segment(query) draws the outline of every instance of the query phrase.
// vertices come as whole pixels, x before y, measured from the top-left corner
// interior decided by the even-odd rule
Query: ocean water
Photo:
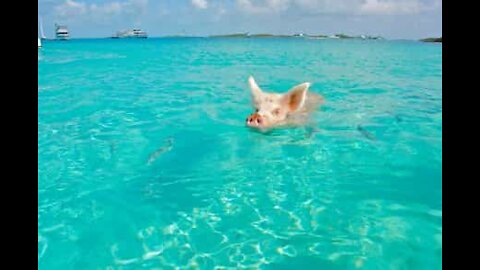
[[[45,41],[38,53],[38,253],[39,269],[403,269],[442,269],[442,45],[410,41],[269,39],[153,38],[144,40],[87,39],[64,42]],[[283,92],[296,84],[308,81],[312,83],[311,91],[324,95],[326,102],[308,126],[259,133],[245,127],[245,117],[252,112],[247,79],[252,74],[264,90]]]

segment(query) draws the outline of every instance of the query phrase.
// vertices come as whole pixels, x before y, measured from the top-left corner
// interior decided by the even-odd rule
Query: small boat
[[[146,32],[140,29],[136,29],[138,28],[130,30],[124,31],[120,31],[115,34],[112,38],[147,38],[148,36]]]
[[[55,29],[56,39],[59,40],[68,40],[70,38],[68,28],[66,26],[55,24],[56,31]]]
[[[41,40],[42,39],[38,38],[38,48],[41,48],[42,47]]]
[[[292,36],[296,37],[302,37],[307,36],[303,33],[297,33]]]

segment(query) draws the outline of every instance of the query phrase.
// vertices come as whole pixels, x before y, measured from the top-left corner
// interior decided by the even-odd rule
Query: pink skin
[[[317,102],[319,96],[311,96],[315,94],[307,94],[310,83],[305,83],[297,85],[284,94],[264,92],[259,88],[254,79],[250,76],[248,81],[251,89],[253,103],[255,110],[255,112],[249,115],[246,120],[246,125],[249,127],[255,128],[263,130],[291,123],[298,120],[302,116],[306,115],[310,108],[313,103],[319,103]]]
[[[252,113],[254,114],[249,115],[247,119],[247,125],[251,127],[258,127],[262,125],[263,125],[263,120],[261,116],[257,113]]]

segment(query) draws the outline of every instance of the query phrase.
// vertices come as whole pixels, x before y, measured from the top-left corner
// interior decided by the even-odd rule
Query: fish
[[[149,165],[155,161],[159,156],[169,151],[173,148],[173,145],[174,139],[171,137],[165,140],[165,145],[164,145],[149,155],[149,157],[147,163]]]
[[[399,123],[403,121],[403,119],[400,115],[395,113],[391,111],[389,111],[386,113],[394,117],[397,123]]]
[[[110,157],[113,157],[116,147],[115,142],[111,142],[110,145]]]
[[[309,127],[307,128],[306,129],[305,138],[312,138],[315,133],[319,133],[320,131],[321,130],[315,127]]]
[[[365,129],[360,125],[358,125],[357,128],[358,131],[365,137],[370,140],[375,141],[377,140],[375,136],[370,132]]]
[[[399,116],[401,115],[395,114],[395,118],[397,122],[401,122],[404,120]]]

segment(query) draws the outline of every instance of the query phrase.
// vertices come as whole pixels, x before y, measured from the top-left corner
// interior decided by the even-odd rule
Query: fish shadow
[[[357,125],[357,130],[362,136],[371,141],[377,141],[377,139],[375,135],[371,132],[367,130],[361,125]]]

